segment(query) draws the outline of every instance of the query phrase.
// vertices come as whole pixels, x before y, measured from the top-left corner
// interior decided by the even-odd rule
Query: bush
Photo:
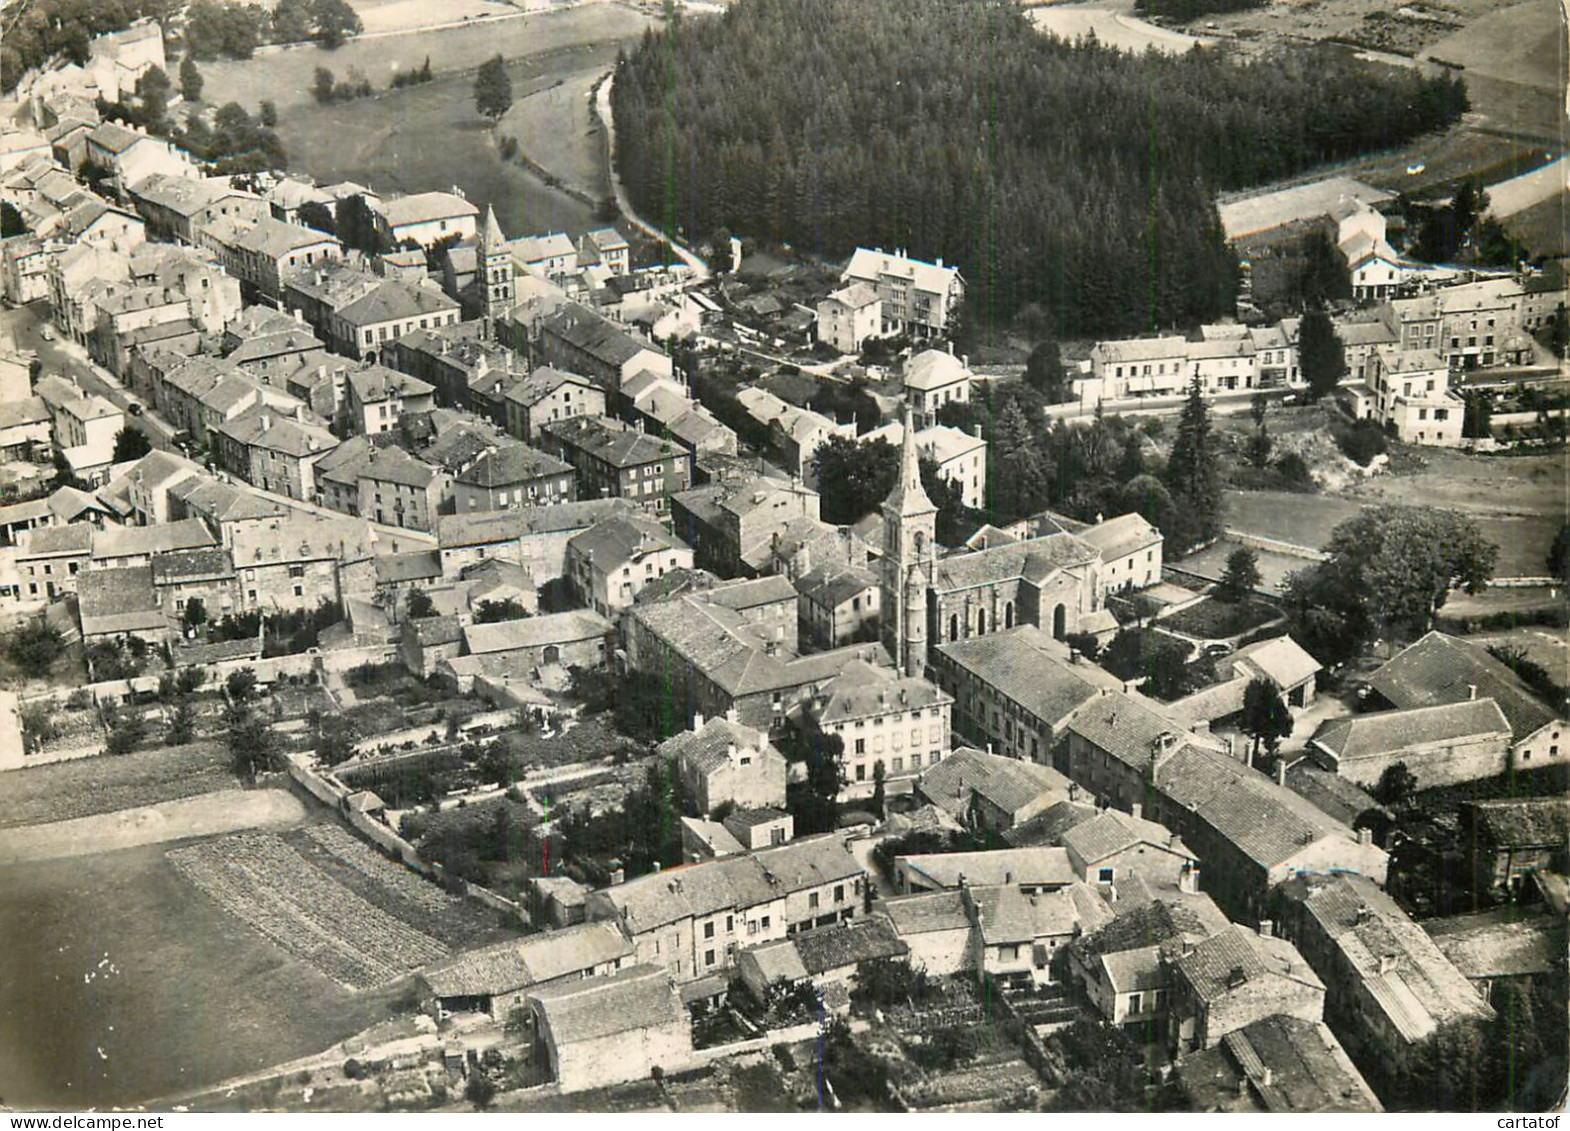
[[[365,1068],[360,1061],[354,1058],[349,1058],[344,1064],[342,1069],[344,1077],[351,1080],[360,1080],[366,1076]]]
[[[55,662],[65,651],[64,640],[59,632],[40,618],[28,623],[14,633],[7,642],[7,655],[25,675],[36,677],[48,676]]]
[[[1070,633],[1065,636],[1065,641],[1082,656],[1087,659],[1093,661],[1098,657],[1101,647],[1097,636],[1091,633]]]
[[[1376,456],[1386,453],[1388,449],[1386,437],[1379,425],[1372,421],[1364,420],[1334,427],[1333,432],[1336,443],[1345,456],[1361,466],[1368,466]]]

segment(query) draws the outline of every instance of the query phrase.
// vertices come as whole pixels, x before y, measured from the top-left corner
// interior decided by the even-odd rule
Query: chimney
[[[705,716],[700,712],[694,712],[692,727],[694,731],[701,730],[705,724]]]
[[[1392,972],[1395,966],[1397,955],[1386,953],[1380,955],[1379,962],[1379,972],[1382,977]]]
[[[271,420],[271,414],[268,412],[263,412],[260,416],[260,428],[264,432],[269,431]]]
[[[1259,920],[1258,931],[1259,935],[1267,938],[1274,937],[1274,924],[1272,920],[1266,919]]]
[[[1357,840],[1360,845],[1368,846],[1373,844],[1373,829],[1366,827],[1356,828]]]
[[[1261,1085],[1267,1087],[1273,1085],[1273,1070],[1267,1064],[1263,1069],[1261,1080]]]
[[[651,873],[657,873],[661,871],[661,863],[657,860],[652,863],[651,869]]]
[[[737,745],[733,740],[727,743],[727,758],[733,761],[737,758],[738,750]]]
[[[293,409],[292,415],[294,420],[299,421],[303,421],[303,405],[296,405]]]
[[[1288,770],[1288,765],[1285,757],[1278,757],[1276,768],[1277,785],[1279,785],[1285,788]]]
[[[1478,689],[1476,684],[1468,684],[1468,700],[1475,700],[1477,697],[1477,693]]]
[[[1138,802],[1131,804],[1130,810],[1132,816],[1136,819],[1142,819],[1142,805]]]
[[[1199,867],[1190,861],[1184,865],[1179,875],[1179,890],[1187,894],[1194,894],[1198,893]]]

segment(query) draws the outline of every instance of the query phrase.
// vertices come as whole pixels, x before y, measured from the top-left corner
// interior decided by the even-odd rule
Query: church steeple
[[[493,206],[488,205],[484,225],[479,235],[477,251],[477,286],[480,299],[480,315],[488,336],[496,321],[505,316],[513,304],[514,287],[513,273],[506,246],[506,239],[498,223]]]
[[[907,405],[902,412],[902,435],[899,477],[881,509],[884,525],[883,575],[880,588],[882,635],[892,657],[904,675],[922,676],[926,665],[927,601],[935,555],[935,529],[937,510],[921,484],[919,452],[913,418]]]

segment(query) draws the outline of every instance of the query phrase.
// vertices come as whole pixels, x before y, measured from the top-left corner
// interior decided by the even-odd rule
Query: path
[[[616,144],[615,126],[610,99],[615,72],[610,72],[596,90],[595,108],[607,138],[608,175],[617,206],[628,223],[653,239],[667,242],[675,253],[693,272],[692,283],[701,284],[710,278],[711,272],[706,262],[694,252],[654,225],[640,217],[634,210],[617,171],[615,162]]]
[[[254,828],[286,828],[298,824],[307,816],[303,803],[287,790],[228,790],[152,805],[39,825],[0,830],[0,865],[86,855]]]

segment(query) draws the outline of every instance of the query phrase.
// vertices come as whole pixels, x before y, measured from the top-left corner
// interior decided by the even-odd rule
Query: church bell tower
[[[880,590],[882,637],[902,675],[923,677],[927,658],[927,600],[936,552],[935,533],[937,510],[922,488],[914,423],[908,406],[902,412],[903,431],[898,482],[880,508],[884,523],[883,571]]]

